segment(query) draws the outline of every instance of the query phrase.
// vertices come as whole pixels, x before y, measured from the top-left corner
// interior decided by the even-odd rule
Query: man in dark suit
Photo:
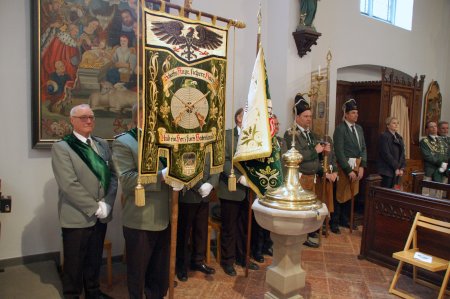
[[[108,223],[112,218],[111,211],[116,197],[117,187],[117,179],[112,169],[111,153],[108,144],[105,140],[91,135],[95,125],[95,116],[89,105],[83,104],[73,107],[70,113],[70,120],[73,127],[72,133],[53,145],[52,150],[52,167],[59,189],[59,197],[58,210],[62,231],[64,256],[63,275],[62,280],[64,298],[79,298],[84,288],[85,298],[89,299],[112,298],[100,291],[99,280],[100,268],[102,260],[103,245]]]
[[[190,189],[180,193],[179,204],[178,229],[177,234],[177,260],[176,264],[177,272],[177,276],[180,281],[185,281],[188,279],[187,272],[189,261],[191,262],[190,270],[199,271],[208,274],[214,274],[216,270],[205,264],[206,251],[208,239],[207,237],[208,231],[209,205],[212,190],[218,186],[219,174],[210,174],[210,156],[208,152],[205,157],[205,161],[203,177],[197,184]],[[189,240],[191,240],[192,253],[189,260]]]
[[[337,162],[339,169],[339,179],[337,183],[336,194],[334,205],[334,213],[332,214],[330,228],[334,233],[339,232],[339,225],[349,228],[349,217],[351,205],[352,190],[355,197],[359,191],[359,182],[363,177],[364,169],[367,165],[367,153],[363,130],[361,126],[356,124],[358,117],[358,108],[354,99],[350,99],[344,103],[342,108],[344,113],[343,122],[336,127],[333,137],[334,142],[334,146]],[[356,224],[352,229],[357,229]]]
[[[303,189],[317,193],[316,186],[324,172],[323,171],[322,162],[325,154],[330,154],[329,156],[333,158],[329,160],[329,164],[333,166],[331,173],[326,173],[326,178],[332,183],[337,179],[337,168],[334,161],[334,157],[331,153],[331,144],[329,143],[321,142],[319,137],[317,135],[310,131],[312,124],[312,114],[310,105],[299,93],[295,98],[294,107],[296,115],[295,118],[296,123],[295,142],[295,147],[303,157],[302,163],[299,164],[300,179],[300,183]],[[308,238],[304,245],[310,247],[316,248],[320,245],[309,238],[319,238],[317,232],[308,233]],[[292,133],[288,130],[284,134],[285,140],[292,140]]]
[[[234,263],[244,267],[246,259],[246,246],[249,202],[248,199],[249,188],[245,176],[240,173],[238,169],[233,167],[232,162],[232,156],[236,149],[238,138],[241,128],[244,110],[241,107],[235,114],[235,119],[236,127],[232,130],[226,130],[225,159],[224,170],[220,175],[218,196],[221,203],[221,217],[222,221],[221,242],[221,266],[226,274],[232,276],[236,275]],[[228,179],[232,169],[234,169],[234,173],[237,181],[236,191],[228,191]],[[259,269],[258,265],[250,261],[248,268],[254,270]]]
[[[381,187],[392,188],[398,181],[399,177],[403,176],[403,173],[406,166],[405,153],[405,148],[402,136],[397,133],[399,124],[398,118],[393,117],[387,117],[386,122],[387,130],[381,134],[379,138],[378,145],[379,155],[377,163],[378,168],[378,172],[382,177]]]
[[[164,181],[165,168],[158,173],[156,183],[145,185],[145,206],[139,208],[135,203],[135,188],[137,184],[138,172],[138,131],[137,127],[116,137],[112,145],[113,159],[125,199],[122,210],[123,233],[125,240],[127,259],[127,284],[130,299],[142,299],[145,292],[146,298],[161,299],[166,295],[169,286],[170,230],[169,220],[170,216],[169,198],[170,194],[169,187]],[[133,122],[137,125],[137,108],[135,104],[132,111]],[[177,185],[173,189],[177,191],[182,190],[182,185]],[[164,168],[161,161],[158,169]]]

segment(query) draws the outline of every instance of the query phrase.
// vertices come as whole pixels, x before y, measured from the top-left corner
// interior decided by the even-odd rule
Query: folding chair
[[[450,294],[446,289],[448,283],[450,272],[450,261],[434,256],[422,252],[424,254],[432,258],[430,262],[423,261],[414,257],[416,252],[420,252],[419,248],[417,246],[417,227],[422,227],[427,229],[444,233],[450,235],[450,223],[433,219],[423,216],[418,212],[416,216],[411,229],[405,246],[403,251],[393,253],[393,257],[400,261],[389,289],[389,292],[403,298],[414,298],[395,288],[403,266],[405,262],[413,266],[413,278],[414,282],[433,288],[441,290],[439,292],[438,299],[444,298],[444,294]],[[433,272],[446,271],[442,284],[440,288],[426,281],[417,278],[417,271],[416,266]],[[411,249],[411,242],[413,243],[413,247]]]

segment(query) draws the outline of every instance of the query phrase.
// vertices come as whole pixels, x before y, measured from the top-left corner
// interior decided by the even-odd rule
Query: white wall
[[[316,29],[323,34],[310,53],[302,58],[298,56],[292,34],[297,25],[299,13],[298,0],[269,1],[262,0],[263,26],[262,41],[266,56],[270,85],[275,112],[280,116],[282,133],[292,120],[291,109],[294,96],[298,92],[305,92],[309,88],[310,72],[319,65],[325,66],[327,52],[330,48],[334,56],[331,67],[330,124],[334,123],[336,79],[338,68],[355,65],[382,65],[400,70],[411,75],[426,74],[426,87],[432,78],[439,82],[443,96],[443,118],[450,119],[450,105],[447,100],[450,86],[449,56],[450,42],[450,0],[415,0],[413,26],[411,32],[368,19],[359,15],[359,2],[355,0],[338,1],[332,0],[320,0],[315,22]],[[60,231],[57,216],[57,187],[51,170],[49,150],[31,150],[31,62],[30,0],[11,1],[0,1],[0,34],[5,37],[0,57],[0,118],[3,130],[0,148],[0,177],[2,181],[2,193],[13,197],[12,214],[1,214],[0,260],[60,250]],[[248,28],[236,30],[235,108],[243,105],[248,92],[248,87],[255,57],[257,25],[256,18],[259,0],[230,0],[226,1],[194,0],[194,8],[246,22]],[[122,254],[123,240],[120,225],[119,209],[115,209],[115,221],[108,227],[108,237],[113,241],[113,255]],[[227,111],[231,116],[232,48],[233,30],[230,30],[229,67],[227,94]],[[178,0],[172,2],[179,3],[184,1]]]

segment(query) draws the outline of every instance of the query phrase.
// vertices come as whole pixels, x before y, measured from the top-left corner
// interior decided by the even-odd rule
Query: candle
[[[318,76],[322,75],[321,74],[321,67],[319,64],[318,69]]]

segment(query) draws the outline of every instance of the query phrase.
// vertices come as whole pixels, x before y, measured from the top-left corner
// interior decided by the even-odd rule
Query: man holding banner
[[[221,244],[221,265],[225,273],[231,276],[235,276],[236,272],[233,265],[235,263],[245,268],[246,254],[247,224],[248,220],[248,212],[249,204],[248,200],[249,188],[246,178],[239,170],[234,169],[237,181],[236,191],[232,191],[228,190],[228,179],[233,167],[232,162],[232,154],[236,149],[238,138],[242,131],[242,121],[244,112],[241,107],[235,114],[235,121],[236,127],[232,130],[226,130],[225,160],[224,169],[220,176],[219,190],[218,194],[221,204],[221,217],[222,221]],[[250,262],[249,269],[257,270],[260,268],[254,263]]]
[[[124,234],[127,257],[127,281],[129,297],[133,299],[141,299],[145,292],[146,298],[162,298],[166,295],[169,285],[169,253],[170,228],[169,221],[170,217],[169,198],[170,194],[169,187],[164,181],[164,174],[167,170],[160,161],[159,167],[163,170],[158,172],[157,183],[145,185],[145,206],[141,207],[135,205],[135,188],[137,184],[138,172],[138,129],[136,127],[118,136],[117,136],[112,145],[113,159],[125,199],[122,210],[123,234]],[[133,122],[137,126],[137,104],[132,109]],[[178,191],[182,189],[184,185],[180,184],[173,188]]]

